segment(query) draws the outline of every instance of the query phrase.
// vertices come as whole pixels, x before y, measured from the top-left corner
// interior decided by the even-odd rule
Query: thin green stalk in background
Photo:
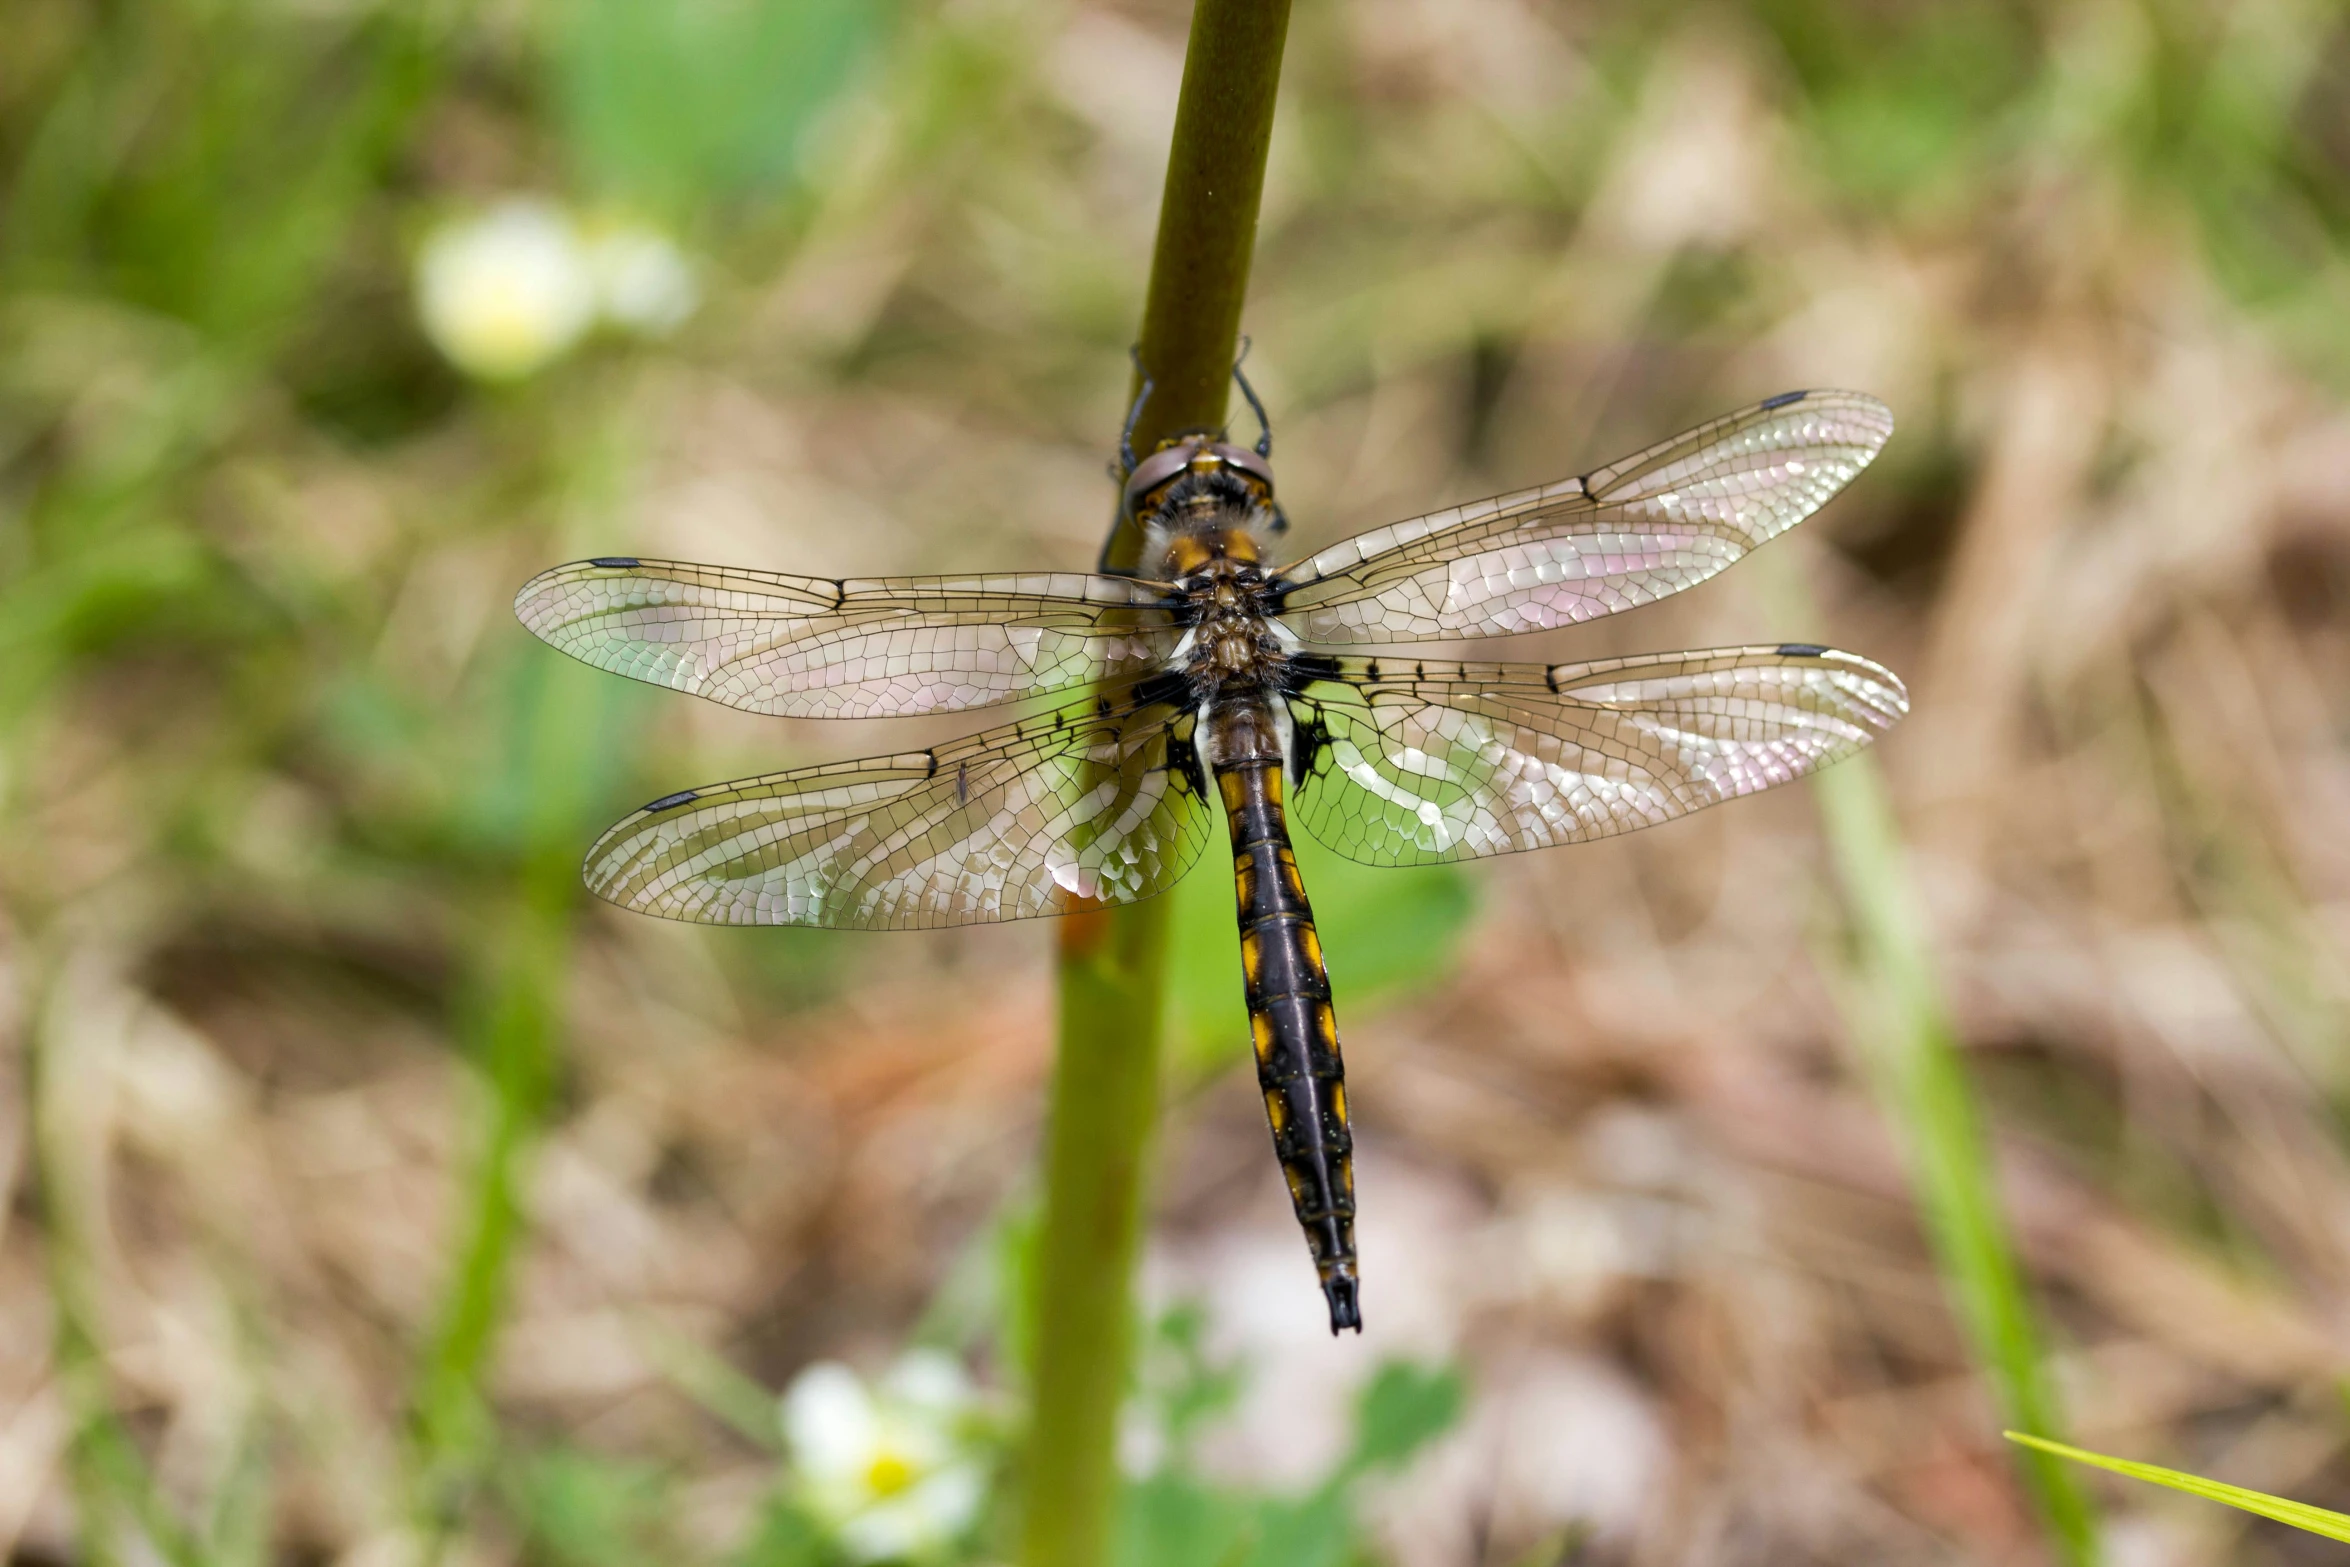
[[[1145,1177],[1156,1125],[1169,902],[1159,899],[1065,920],[1059,950],[1060,1027],[1049,1109],[1043,1218],[1034,1271],[1032,1411],[1020,1560],[1027,1567],[1100,1567],[1107,1557],[1117,1485],[1116,1430],[1130,1352],[1132,1271],[1141,1232]],[[1190,34],[1139,347],[1155,388],[1134,434],[1139,451],[1177,430],[1221,426],[1249,270],[1288,13],[1288,0],[1197,0]],[[1140,533],[1115,526],[1102,556],[1104,569],[1130,571],[1140,566]]]
[[[2046,1373],[2040,1338],[1996,1189],[1996,1178],[1964,1065],[1960,1060],[1885,781],[1874,757],[1865,753],[1819,773],[1813,784],[1855,935],[1859,972],[1852,1030],[1880,1101],[1900,1135],[1939,1268],[1978,1364],[1985,1368],[2008,1423],[2043,1436],[2061,1429],[2059,1401]],[[2060,1462],[2035,1449],[2019,1456],[2023,1474],[2059,1560],[2084,1567],[2099,1559],[2096,1521],[2088,1503]]]
[[[527,873],[492,935],[469,1034],[488,1095],[482,1148],[468,1188],[466,1226],[413,1397],[419,1524],[434,1549],[454,1522],[465,1491],[489,1460],[495,1439],[480,1385],[505,1306],[507,1276],[526,1231],[520,1189],[553,1078],[556,995],[564,972],[571,904],[570,865],[564,861],[561,880]]]
[[[561,1056],[562,1004],[580,895],[578,848],[609,796],[624,747],[614,744],[611,722],[632,694],[587,669],[568,667],[518,646],[501,703],[504,756],[482,773],[458,807],[461,829],[490,851],[502,867],[492,878],[485,923],[474,936],[460,996],[457,1031],[480,1077],[484,1100],[479,1150],[462,1198],[462,1218],[437,1312],[410,1391],[410,1488],[427,1561],[438,1557],[472,1493],[500,1455],[498,1435],[484,1389],[507,1308],[509,1279],[529,1235],[525,1197],[534,1149],[552,1102]],[[559,506],[592,514],[606,510],[626,468],[628,444],[611,409],[594,414],[566,404],[548,422],[568,434],[550,434]]]

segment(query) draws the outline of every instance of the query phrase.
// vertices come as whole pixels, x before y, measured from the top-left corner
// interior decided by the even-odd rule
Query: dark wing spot
[[[959,764],[957,769],[955,791],[958,806],[967,805],[969,800],[967,764]]]
[[[1130,708],[1138,709],[1157,704],[1188,704],[1189,684],[1187,675],[1179,669],[1151,674],[1135,684],[1126,700]]]
[[[637,557],[594,557],[588,563],[592,566],[611,569],[633,569],[639,567],[641,563]]]
[[[1199,759],[1197,747],[1189,738],[1171,738],[1168,749],[1171,768],[1192,795],[1204,799],[1207,795],[1207,782]]]
[[[1293,692],[1307,684],[1318,681],[1337,681],[1344,678],[1343,666],[1337,658],[1319,654],[1300,654],[1287,658],[1285,668],[1289,689]]]
[[[661,797],[646,804],[642,810],[648,813],[656,813],[676,808],[695,801],[698,797],[698,792],[689,789]]]
[[[1808,391],[1800,390],[1779,394],[1763,401],[1759,406],[1762,411],[1774,410],[1799,401],[1808,395]]]
[[[1781,644],[1776,650],[1780,655],[1790,657],[1819,657],[1828,653],[1829,649],[1822,645],[1799,643]]]

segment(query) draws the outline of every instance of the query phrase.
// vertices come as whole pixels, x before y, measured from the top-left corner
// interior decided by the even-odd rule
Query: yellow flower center
[[[885,1449],[875,1455],[868,1466],[865,1478],[868,1489],[877,1497],[890,1497],[908,1488],[916,1478],[915,1467],[908,1459],[897,1453]]]

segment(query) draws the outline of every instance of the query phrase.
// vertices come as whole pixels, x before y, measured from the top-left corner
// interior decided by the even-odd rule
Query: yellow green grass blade
[[[2117,1458],[2016,1431],[2003,1432],[2004,1437],[2024,1447],[2207,1499],[2338,1541],[2350,1542],[2350,1516],[2337,1512],[2151,1464]]]
[[[1855,1040],[1879,1099],[1901,1139],[1920,1209],[1973,1356],[1989,1378],[2006,1420],[2037,1433],[2057,1430],[2062,1417],[2002,1207],[1975,1100],[1940,986],[1888,789],[1874,757],[1863,755],[1828,770],[1815,779],[1816,798],[1843,886],[1855,944],[1855,979],[1849,1003]],[[2087,1501],[2060,1463],[2033,1452],[2021,1460],[2024,1477],[2059,1560],[2082,1567],[2098,1560],[2096,1521]]]

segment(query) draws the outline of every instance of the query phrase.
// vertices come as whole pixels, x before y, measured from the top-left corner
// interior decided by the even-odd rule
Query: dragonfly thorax
[[[1287,651],[1274,628],[1275,596],[1262,570],[1255,564],[1252,539],[1236,530],[1180,534],[1170,555],[1170,564],[1189,555],[1199,562],[1197,568],[1175,577],[1190,627],[1177,653],[1198,702],[1207,702],[1242,691],[1278,687]]]

